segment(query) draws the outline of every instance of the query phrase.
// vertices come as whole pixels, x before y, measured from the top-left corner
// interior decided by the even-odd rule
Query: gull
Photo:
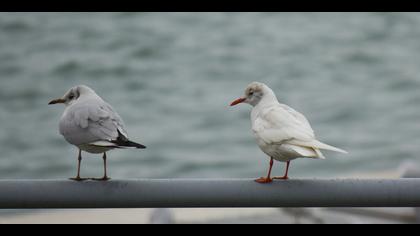
[[[270,164],[267,177],[261,177],[255,181],[259,183],[269,183],[276,179],[280,179],[284,180],[288,179],[288,172],[291,161],[298,158],[325,159],[324,155],[321,153],[320,149],[328,150],[343,153],[347,153],[346,151],[326,144],[321,142],[316,139],[314,132],[305,116],[288,106],[284,104],[279,103],[277,98],[273,91],[265,84],[258,82],[253,82],[246,87],[245,96],[236,100],[231,103],[231,107],[241,103],[249,104],[254,107],[251,112],[252,130],[258,145],[262,151],[270,157]],[[287,163],[285,175],[282,177],[277,177],[271,178],[271,172],[274,160]]]
[[[71,180],[79,181],[86,180],[80,177],[80,169],[82,158],[82,151],[95,154],[99,154],[103,153],[104,175],[102,178],[96,180],[106,181],[110,179],[107,175],[107,167],[106,163],[107,157],[106,153],[112,149],[127,148],[133,148],[142,149],[147,148],[143,145],[130,141],[124,127],[124,123],[120,116],[115,112],[113,108],[100,97],[90,88],[84,85],[80,85],[72,88],[62,97],[51,101],[48,105],[59,104],[64,104],[66,107],[59,123],[59,131],[66,141],[79,148],[78,161],[78,167],[77,176]]]

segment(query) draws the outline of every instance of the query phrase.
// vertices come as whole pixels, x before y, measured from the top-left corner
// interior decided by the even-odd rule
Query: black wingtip
[[[123,135],[122,135],[120,131],[118,129],[119,137],[118,136],[117,140],[111,141],[119,146],[124,147],[133,147],[139,149],[146,149],[146,146],[143,145],[138,143],[133,142],[129,140]]]
[[[146,146],[141,144],[129,141],[130,144],[134,147],[138,149],[146,149]]]
[[[122,147],[131,147],[139,149],[146,149],[146,146],[145,146],[141,144],[137,143],[127,140],[128,141],[116,142],[116,144]]]

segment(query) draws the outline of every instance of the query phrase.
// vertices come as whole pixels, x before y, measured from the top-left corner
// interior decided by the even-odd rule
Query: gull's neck
[[[254,108],[260,109],[265,107],[269,107],[270,106],[279,104],[278,100],[275,94],[269,87],[265,86],[264,91],[264,95],[261,100]]]
[[[266,109],[271,107],[276,106],[279,104],[278,100],[276,96],[272,90],[270,88],[266,87],[264,92],[264,96],[263,97],[257,105],[252,108],[251,115],[251,121],[253,122],[258,117],[260,113]]]

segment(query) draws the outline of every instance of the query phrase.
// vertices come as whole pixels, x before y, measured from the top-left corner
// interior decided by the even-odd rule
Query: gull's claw
[[[102,178],[91,178],[91,180],[98,181],[108,181],[112,179],[106,176]]]
[[[274,180],[270,178],[261,177],[261,178],[255,180],[255,182],[262,184],[265,184],[270,183]]]
[[[89,180],[89,178],[84,178],[76,177],[74,178],[69,178],[69,180],[78,181],[78,182],[85,181]]]
[[[282,176],[284,177],[273,177],[273,179],[283,180],[287,180],[290,179],[286,176]]]

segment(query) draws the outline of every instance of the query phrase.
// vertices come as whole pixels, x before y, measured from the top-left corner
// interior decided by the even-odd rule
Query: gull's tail
[[[318,149],[323,149],[331,151],[343,153],[348,154],[348,152],[343,150],[344,149],[337,148],[330,145],[324,143],[317,140],[314,140],[310,143],[312,143],[313,147],[320,148]]]
[[[112,141],[98,141],[90,143],[88,144],[90,145],[98,147],[115,148],[130,148],[145,149],[146,147],[144,145],[127,140],[116,140]]]
[[[348,152],[342,149],[326,144],[321,142],[317,140],[314,140],[314,146],[318,147],[319,149],[323,149],[337,152],[341,153],[348,154]]]
[[[147,147],[143,145],[135,142],[130,141],[129,139],[120,133],[120,131],[118,131],[119,135],[117,139],[116,140],[104,141],[97,141],[89,144],[92,145],[100,147],[119,148],[131,148],[144,149]]]
[[[348,152],[342,149],[334,147],[330,145],[326,144],[314,139],[315,140],[308,141],[292,140],[288,142],[291,144],[306,147],[314,148],[317,149],[321,149],[338,152],[346,154],[348,154]]]
[[[115,140],[109,141],[118,147],[119,148],[131,148],[144,149],[147,147],[143,145],[135,142],[130,141],[130,140],[120,133],[119,137]]]
[[[131,148],[144,149],[147,147],[141,144],[130,141],[127,137],[120,132],[120,130],[118,130],[118,133],[119,135],[117,139],[112,141],[111,142],[115,144],[120,148]]]
[[[118,147],[126,148],[125,147],[131,148],[129,147],[140,149],[144,149],[147,147],[141,144],[137,143],[127,140],[125,141],[117,140],[112,142],[118,145]]]

